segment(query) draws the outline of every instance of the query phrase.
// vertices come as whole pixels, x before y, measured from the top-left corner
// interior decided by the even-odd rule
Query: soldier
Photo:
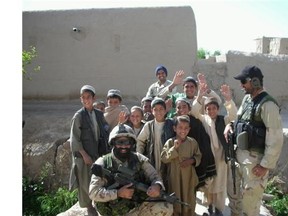
[[[121,165],[135,171],[135,181],[150,185],[145,194],[144,194],[133,188],[131,184],[120,186],[114,189],[108,188],[115,183],[115,179],[112,179],[107,176],[96,173],[92,175],[89,190],[89,197],[96,202],[98,212],[102,215],[125,215],[130,216],[147,215],[172,215],[173,211],[173,205],[165,202],[145,202],[144,197],[159,197],[161,190],[165,189],[163,183],[162,179],[157,173],[154,167],[149,163],[148,158],[141,154],[131,151],[136,143],[136,137],[131,127],[123,124],[118,124],[111,132],[109,138],[109,144],[113,146],[111,153],[108,154],[98,159],[95,164],[113,172],[117,171],[119,165]]]
[[[237,146],[236,157],[239,164],[239,169],[237,169],[236,176],[237,189],[239,190],[241,185],[240,194],[238,191],[239,197],[235,196],[231,190],[232,186],[228,188],[228,193],[231,211],[231,215],[240,215],[242,209],[244,215],[251,216],[259,215],[262,197],[268,180],[269,171],[275,167],[281,152],[283,141],[282,123],[277,102],[263,89],[263,75],[260,69],[255,66],[246,66],[239,75],[233,77],[237,80],[240,80],[242,89],[246,94],[237,113],[237,121],[226,126],[224,133],[226,139],[228,142],[228,133],[234,132]]]

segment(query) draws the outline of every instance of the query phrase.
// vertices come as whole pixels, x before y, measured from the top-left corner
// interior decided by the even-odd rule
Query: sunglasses
[[[115,145],[131,145],[131,143],[129,139],[123,139],[119,140],[115,140],[114,143],[115,141]]]
[[[247,83],[247,82],[251,80],[250,78],[245,78],[247,79],[240,80],[241,84],[243,84],[243,85]]]

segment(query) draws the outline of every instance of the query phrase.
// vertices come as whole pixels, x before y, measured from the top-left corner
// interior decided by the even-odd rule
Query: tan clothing
[[[174,87],[172,91],[173,92],[169,92],[169,85],[173,82],[169,80],[165,80],[167,81],[163,84],[162,84],[158,81],[150,85],[146,94],[146,97],[152,97],[152,98],[156,97],[160,97],[164,99],[170,93],[172,94],[177,92],[177,87]]]
[[[181,201],[189,203],[191,206],[191,208],[182,205],[176,204],[174,206],[174,213],[177,215],[186,215],[188,216],[195,215],[196,197],[196,193],[195,189],[198,183],[198,177],[196,173],[195,166],[198,166],[200,163],[202,154],[201,153],[197,142],[194,138],[187,137],[184,143],[181,144],[178,149],[174,149],[174,142],[175,138],[172,138],[167,141],[166,142],[161,153],[162,162],[168,164],[168,192],[170,193],[175,192],[175,194]],[[180,162],[186,159],[192,158],[193,156],[196,160],[196,164],[183,168],[179,166]]]
[[[112,106],[105,107],[105,111],[104,116],[105,119],[109,125],[110,132],[117,124],[118,126],[119,120],[119,114],[122,110],[123,111],[128,115],[130,113],[128,108],[124,105],[120,105],[116,107],[110,107]]]
[[[160,156],[164,143],[162,145],[161,136],[161,132],[163,128],[164,124],[164,122],[157,122],[155,119],[154,128],[154,143],[155,141],[154,148],[155,168],[158,174],[161,174],[161,169],[160,171],[161,163],[161,158]],[[149,125],[146,123],[143,127],[141,132],[140,133],[137,138],[137,142],[136,151],[142,154],[144,151],[146,143],[146,139],[147,141],[149,136],[150,136]]]
[[[271,169],[275,168],[276,164],[278,160],[282,149],[283,143],[283,132],[282,121],[279,112],[279,107],[275,103],[271,101],[267,101],[260,106],[261,112],[261,118],[266,128],[265,147],[264,155],[260,153],[254,151],[242,150],[238,148],[236,152],[237,159],[240,166],[236,173],[237,175],[237,181],[241,182],[242,198],[240,194],[238,199],[242,200],[242,206],[238,206],[238,209],[242,208],[244,214],[248,216],[252,216],[259,215],[261,202],[264,190],[266,188],[269,172],[266,173],[264,177],[257,177],[252,173],[252,169],[258,164],[265,168]],[[238,115],[242,114],[243,110],[243,103],[238,111]],[[236,183],[239,185],[241,183]],[[234,200],[237,200],[235,197]]]
[[[196,101],[193,106],[192,110],[196,110],[195,112],[196,116],[195,117],[200,119],[204,127],[210,138],[211,142],[211,148],[215,159],[216,169],[217,175],[213,179],[212,183],[209,185],[207,194],[208,198],[208,204],[214,204],[217,209],[223,211],[225,207],[225,200],[227,184],[228,167],[225,161],[225,155],[223,147],[217,135],[215,126],[215,122],[206,114],[202,115],[199,111],[201,108],[203,106]],[[236,119],[237,115],[237,108],[233,100],[223,103],[227,111],[227,115],[224,118],[225,124],[227,124],[231,121]]]

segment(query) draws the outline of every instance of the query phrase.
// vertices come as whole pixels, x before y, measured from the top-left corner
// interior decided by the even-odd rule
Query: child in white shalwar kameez
[[[223,213],[225,206],[225,202],[227,187],[227,181],[228,167],[225,161],[225,151],[227,144],[223,135],[226,124],[236,119],[237,113],[237,109],[235,104],[231,97],[230,89],[228,85],[222,85],[220,90],[225,100],[224,105],[228,114],[224,116],[219,114],[219,104],[215,98],[207,98],[204,103],[205,114],[200,114],[200,110],[202,106],[199,101],[201,101],[203,95],[209,90],[206,83],[200,83],[199,87],[200,86],[197,98],[193,104],[192,112],[195,117],[200,119],[206,131],[210,137],[211,143],[211,148],[214,155],[217,175],[213,179],[212,183],[208,187],[207,191],[204,193],[207,203],[209,214],[212,214],[215,207],[215,211],[214,215],[219,216],[223,215]]]

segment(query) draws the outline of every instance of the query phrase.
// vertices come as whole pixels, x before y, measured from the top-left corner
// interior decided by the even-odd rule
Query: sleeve
[[[81,136],[81,128],[80,130],[81,124],[81,115],[78,111],[73,117],[71,121],[70,139],[70,148],[72,153],[81,150],[83,150],[83,146],[80,138]]]
[[[173,83],[171,82],[170,81],[169,85],[168,85],[160,91],[157,95],[157,97],[159,97],[165,100],[165,98],[169,95],[171,95],[177,93],[177,86],[174,87],[170,93],[169,88],[169,86]]]
[[[90,199],[96,202],[106,202],[117,199],[117,190],[115,189],[108,190],[105,186],[107,184],[107,180],[104,178],[99,177],[94,174],[92,174],[90,183],[89,188],[89,195]],[[99,165],[103,166],[103,158],[101,157],[102,158],[98,158],[95,163]]]
[[[234,121],[237,119],[237,108],[233,100],[229,100],[231,101],[226,101],[224,104],[225,107],[227,111],[227,114],[224,119],[226,126],[229,122]]]
[[[150,85],[146,94],[146,97],[150,97],[154,98],[153,91],[154,84]]]
[[[192,106],[190,113],[192,115],[196,118],[200,120],[202,122],[204,121],[204,117],[203,116],[200,112],[202,108],[202,104],[201,104],[196,100],[194,100]]]
[[[195,162],[195,167],[199,166],[200,162],[201,164],[202,154],[199,147],[198,142],[194,139],[195,144],[194,145],[196,146],[194,155],[192,156],[195,158],[196,164]]]
[[[283,129],[281,117],[279,113],[279,108],[274,102],[270,101],[268,101],[263,104],[261,108],[261,117],[266,127],[266,128],[265,151],[262,159],[260,163],[260,165],[266,168],[271,169],[275,168],[277,162],[280,156],[283,144]]]
[[[163,182],[163,181],[160,175],[158,175],[157,171],[155,169],[150,163],[148,158],[141,154],[137,153],[138,155],[139,160],[142,162],[142,168],[146,177],[151,181],[151,185],[153,184],[157,184],[161,185],[162,189],[165,190],[165,188]]]
[[[179,156],[178,153],[178,151],[174,148],[174,144],[173,139],[168,139],[170,140],[167,140],[163,147],[161,154],[161,161],[164,163],[170,163],[171,161]]]
[[[149,122],[146,122],[139,134],[137,138],[136,151],[142,154],[143,154],[145,149],[146,143],[149,138],[149,132],[150,134],[149,127]]]

